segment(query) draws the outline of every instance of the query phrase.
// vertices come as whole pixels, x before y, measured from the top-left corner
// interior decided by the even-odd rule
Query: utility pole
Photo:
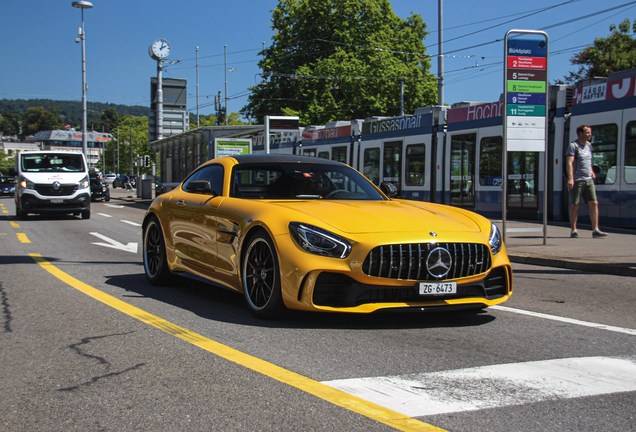
[[[443,45],[443,0],[438,0],[438,45],[439,49],[438,64],[438,106],[444,106],[444,68]]]
[[[224,66],[225,72],[225,124],[227,127],[228,123],[228,105],[227,84],[227,45],[224,45],[225,63],[225,68]]]
[[[132,131],[132,124],[130,124],[130,171],[129,169],[130,175],[133,175],[133,150]]]
[[[199,128],[199,69],[198,54],[199,48],[197,45],[196,50],[196,91],[197,111],[197,128]]]

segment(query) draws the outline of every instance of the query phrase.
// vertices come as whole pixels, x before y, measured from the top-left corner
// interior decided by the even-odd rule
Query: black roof
[[[294,155],[274,154],[249,154],[247,155],[239,155],[233,156],[240,164],[259,163],[309,163],[314,164],[337,165],[343,165],[339,162],[315,157]]]

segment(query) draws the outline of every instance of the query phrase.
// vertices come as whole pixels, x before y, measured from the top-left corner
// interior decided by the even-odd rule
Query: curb
[[[547,256],[527,253],[514,253],[508,252],[508,256],[511,262],[534,265],[570,269],[581,271],[592,272],[615,275],[632,277],[636,277],[636,267],[624,266],[617,264],[608,262],[578,259],[574,258],[567,258]]]

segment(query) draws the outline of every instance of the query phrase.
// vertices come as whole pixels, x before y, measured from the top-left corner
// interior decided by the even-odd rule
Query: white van
[[[20,219],[25,219],[29,213],[43,214],[49,213],[81,215],[82,219],[90,219],[90,204],[91,200],[89,175],[84,153],[70,151],[56,150],[49,151],[21,151],[16,158],[16,168],[10,170],[10,174],[15,176],[16,185],[15,190],[16,214]]]

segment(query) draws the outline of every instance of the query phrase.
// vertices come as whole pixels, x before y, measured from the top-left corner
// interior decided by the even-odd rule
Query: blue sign
[[[529,93],[507,92],[507,104],[519,104],[542,105],[546,104],[546,93]]]
[[[534,40],[512,39],[508,39],[507,56],[540,57],[547,57],[547,40]]]

